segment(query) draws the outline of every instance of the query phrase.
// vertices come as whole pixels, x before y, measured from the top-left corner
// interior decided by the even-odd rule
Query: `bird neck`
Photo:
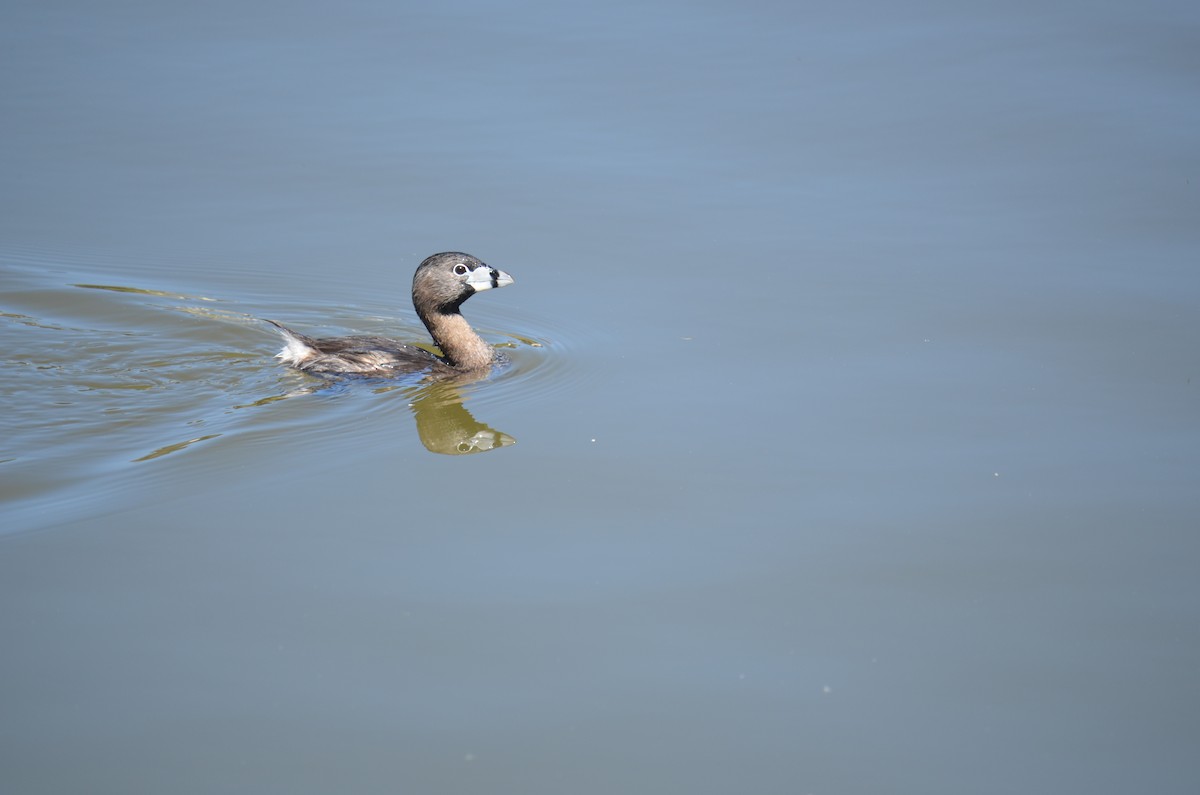
[[[487,367],[494,362],[494,350],[470,326],[462,314],[456,311],[449,313],[436,310],[428,313],[422,312],[420,316],[447,363],[458,369],[467,370]]]

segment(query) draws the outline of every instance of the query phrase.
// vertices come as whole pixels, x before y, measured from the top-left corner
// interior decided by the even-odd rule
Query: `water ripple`
[[[435,452],[475,452],[510,445],[514,438],[486,424],[493,417],[502,422],[505,404],[551,402],[563,390],[578,387],[587,374],[565,322],[485,301],[472,302],[467,313],[482,335],[503,350],[509,361],[485,379],[435,391],[419,375],[392,380],[328,383],[283,367],[273,358],[279,339],[259,318],[277,318],[313,334],[381,334],[414,342],[428,339],[411,310],[372,287],[329,274],[288,278],[286,294],[280,294],[278,275],[242,266],[208,264],[187,270],[148,256],[140,260],[24,249],[0,254],[0,272],[6,287],[0,302],[0,394],[6,401],[0,457],[0,505],[44,510],[48,498],[62,505],[79,501],[104,477],[109,497],[162,477],[161,463],[240,438],[249,443],[294,449],[299,456],[321,438],[336,437],[344,444],[381,444],[380,428],[386,428],[386,442],[422,455],[421,444]],[[461,424],[462,439],[446,436],[447,416]],[[228,467],[229,461],[216,454],[204,459],[206,467]],[[420,421],[432,405],[438,407],[437,423]]]

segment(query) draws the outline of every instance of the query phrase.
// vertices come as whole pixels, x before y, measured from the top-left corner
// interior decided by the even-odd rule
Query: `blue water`
[[[348,4],[44,4],[7,8],[0,32],[0,605],[0,788],[7,792],[968,793],[1193,793],[1197,788],[1200,502],[1198,99],[1200,14],[1189,5],[987,4],[455,3],[434,7],[352,1]],[[368,333],[424,340],[407,298],[412,271],[427,254],[465,249],[517,279],[466,304],[467,318],[513,362],[482,382],[441,390],[415,380],[328,385],[280,366],[268,317],[317,334]]]

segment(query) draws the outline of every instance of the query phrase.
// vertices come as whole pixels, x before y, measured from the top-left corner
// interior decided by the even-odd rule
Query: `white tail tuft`
[[[268,320],[279,332],[285,341],[285,345],[274,357],[289,365],[299,367],[305,361],[319,353],[300,336],[278,323]]]

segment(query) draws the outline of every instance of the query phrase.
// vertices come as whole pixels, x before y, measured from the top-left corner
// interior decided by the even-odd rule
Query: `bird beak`
[[[477,291],[504,287],[512,284],[514,280],[509,274],[494,268],[485,266],[474,269],[467,277],[466,283],[470,285]]]

